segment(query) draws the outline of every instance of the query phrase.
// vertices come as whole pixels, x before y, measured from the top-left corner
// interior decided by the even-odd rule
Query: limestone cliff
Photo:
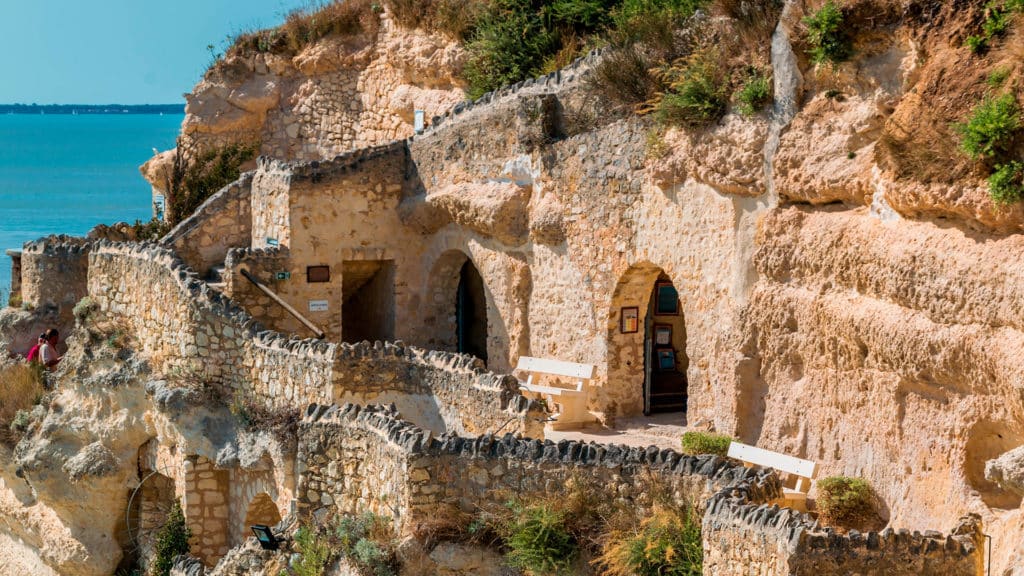
[[[721,46],[746,46],[726,58],[771,67],[773,92],[768,106],[743,113],[736,97],[705,125],[669,125],[603,97],[594,79],[615,50],[597,50],[561,70],[465,102],[457,71],[466,57],[457,43],[397,25],[386,10],[370,33],[323,39],[287,56],[264,51],[229,53],[192,92],[182,134],[184,147],[258,139],[263,157],[250,172],[206,202],[154,248],[108,243],[26,247],[22,295],[39,314],[9,311],[0,317],[0,335],[23,346],[47,310],[69,324],[68,303],[88,294],[138,340],[140,364],[113,390],[89,388],[97,370],[117,381],[117,361],[73,356],[59,387],[2,474],[7,562],[22,569],[89,575],[109,569],[117,553],[117,517],[95,503],[135,484],[140,468],[167,462],[181,467],[170,488],[194,499],[190,514],[205,530],[193,548],[208,566],[225,556],[220,573],[240,573],[265,561],[240,529],[265,511],[311,516],[395,506],[398,528],[420,504],[441,499],[475,507],[491,487],[559,485],[550,478],[602,463],[630,497],[645,491],[619,474],[647,466],[724,489],[718,498],[701,492],[708,559],[722,573],[979,573],[978,530],[992,535],[994,574],[1019,575],[1024,564],[1024,424],[1023,203],[995,203],[985,178],[993,167],[964,155],[957,127],[988,94],[1006,93],[1021,101],[1021,18],[1013,12],[983,51],[967,47],[998,9],[980,2],[855,0],[841,6],[851,51],[839,63],[813,63],[806,27],[823,2],[786,2],[759,33],[733,3],[718,2],[695,17]],[[820,476],[863,476],[876,488],[889,529],[868,534],[820,532],[811,518],[765,506],[776,490],[774,479],[753,485],[716,459],[689,461],[675,452],[491,437],[497,431],[539,436],[540,408],[522,397],[508,373],[522,355],[593,363],[586,406],[605,426],[650,410],[649,337],[623,321],[628,310],[642,318],[660,284],[678,291],[678,311],[651,317],[671,329],[690,427],[713,427],[747,443],[818,462]],[[305,409],[296,455],[266,439],[251,451],[237,424],[249,401],[267,411]],[[309,330],[246,278],[255,277],[325,330],[328,342],[297,339]],[[466,349],[464,301],[472,283],[479,299],[477,360],[453,352]],[[159,398],[210,389],[172,416]],[[144,167],[156,187],[167,177],[169,155]],[[424,134],[409,138],[416,109],[433,119]],[[333,271],[324,281],[311,281],[310,266]],[[73,286],[46,284],[58,268]],[[1005,153],[1022,155],[1019,130]],[[361,410],[344,403],[396,405]],[[927,528],[955,526],[948,538]],[[96,534],[79,530],[94,515]],[[202,281],[214,269],[223,282]]]

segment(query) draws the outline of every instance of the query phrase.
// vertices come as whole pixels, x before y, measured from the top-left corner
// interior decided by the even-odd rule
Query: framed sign
[[[636,333],[639,329],[639,307],[622,307],[620,314],[620,333]]]
[[[674,349],[670,348],[660,349],[656,350],[657,367],[660,372],[670,372],[675,371],[675,356]]]
[[[670,346],[672,342],[672,326],[667,324],[656,324],[654,330],[654,338],[656,346]]]
[[[329,310],[328,300],[310,300],[308,303],[308,307],[310,312],[325,312]]]
[[[655,304],[655,315],[679,315],[679,302],[678,293],[672,283],[668,282],[661,282],[656,285]]]
[[[315,266],[307,266],[307,283],[324,283],[330,281],[330,267],[326,265],[319,265]]]

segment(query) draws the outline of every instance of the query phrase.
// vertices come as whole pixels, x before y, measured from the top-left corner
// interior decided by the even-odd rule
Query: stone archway
[[[244,531],[248,531],[250,526],[259,525],[273,526],[281,522],[282,518],[276,504],[267,492],[261,492],[254,497],[250,502],[247,508],[243,527]]]
[[[442,350],[467,353],[487,361],[488,324],[486,292],[481,274],[470,258],[461,250],[448,250],[439,257],[430,272],[430,288],[427,295],[429,308],[424,322],[433,329],[429,339],[430,347]]]
[[[615,416],[632,416],[653,411],[685,411],[688,392],[686,373],[689,366],[687,351],[685,317],[673,281],[662,268],[648,261],[631,266],[622,276],[614,291],[610,305],[607,339],[607,379],[604,392],[606,405],[614,406]],[[659,333],[666,336],[662,342],[657,339]]]

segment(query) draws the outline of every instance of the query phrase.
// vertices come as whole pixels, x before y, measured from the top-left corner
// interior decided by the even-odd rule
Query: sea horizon
[[[184,114],[182,105],[176,113],[162,112],[150,104],[151,113],[128,112],[6,113],[0,104],[0,250],[21,249],[24,243],[52,234],[84,235],[96,225],[150,220],[152,213],[150,188],[137,169],[157,151],[173,148]],[[5,298],[10,290],[10,258],[0,253],[0,297]],[[52,105],[72,108],[76,105]]]

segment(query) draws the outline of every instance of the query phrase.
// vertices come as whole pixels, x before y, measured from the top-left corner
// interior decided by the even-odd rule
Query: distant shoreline
[[[108,104],[102,105],[55,104],[49,105],[27,104],[0,104],[0,115],[18,114],[31,115],[44,115],[48,114],[65,115],[92,115],[161,114],[184,114],[184,104],[155,104],[133,105]]]

